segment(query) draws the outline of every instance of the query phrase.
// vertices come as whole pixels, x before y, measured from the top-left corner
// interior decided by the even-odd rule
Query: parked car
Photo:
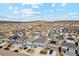
[[[33,54],[34,53],[34,49],[31,48],[27,50],[28,53]]]
[[[54,50],[50,50],[49,53],[51,55],[53,51]]]

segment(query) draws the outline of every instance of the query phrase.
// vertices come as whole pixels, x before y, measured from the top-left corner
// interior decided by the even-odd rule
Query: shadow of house
[[[0,39],[4,38],[5,36],[1,31],[0,34]]]
[[[0,32],[0,43],[4,42],[3,41],[3,37],[4,39],[5,37],[4,33]]]

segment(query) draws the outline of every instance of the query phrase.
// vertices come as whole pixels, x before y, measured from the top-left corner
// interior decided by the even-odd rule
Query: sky
[[[4,21],[2,20],[11,21],[34,21],[38,20],[47,21],[51,21],[66,20],[79,20],[79,3],[0,3],[0,20]]]

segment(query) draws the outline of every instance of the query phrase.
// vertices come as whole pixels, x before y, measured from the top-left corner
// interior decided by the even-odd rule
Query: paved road
[[[27,55],[15,52],[9,51],[11,50],[6,50],[0,49],[0,56],[27,56]]]

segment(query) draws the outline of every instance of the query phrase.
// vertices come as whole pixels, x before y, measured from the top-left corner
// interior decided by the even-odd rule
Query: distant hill
[[[28,22],[24,21],[26,22],[21,21],[23,22],[19,21],[0,21],[0,23],[45,23],[43,22],[48,23],[53,23],[58,22],[56,23],[65,22],[79,22],[78,20],[71,20],[73,21],[69,20],[62,20],[64,21],[60,20],[62,21],[26,21]]]

